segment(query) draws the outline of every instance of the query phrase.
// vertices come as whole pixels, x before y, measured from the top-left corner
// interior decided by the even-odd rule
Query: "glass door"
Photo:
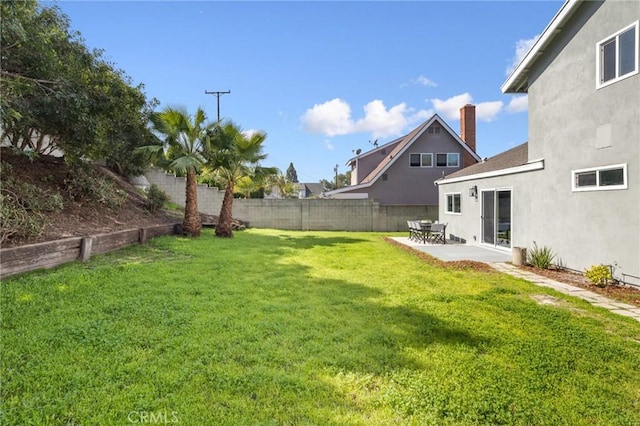
[[[482,242],[488,244],[495,245],[495,191],[482,191]]]
[[[497,220],[496,227],[496,245],[501,247],[510,248],[511,246],[511,190],[502,190],[500,191],[496,191],[496,214],[495,216]]]
[[[511,190],[488,190],[482,192],[482,243],[489,244],[498,247],[511,248]]]

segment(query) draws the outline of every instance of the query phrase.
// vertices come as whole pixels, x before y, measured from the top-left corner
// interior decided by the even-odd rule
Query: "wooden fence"
[[[75,237],[11,248],[0,249],[0,278],[38,269],[51,268],[69,262],[77,260],[87,260],[93,254],[103,254],[136,243],[145,243],[148,239],[163,235],[171,235],[175,233],[175,224],[167,224],[143,228],[130,229],[106,234],[102,234],[84,237]]]

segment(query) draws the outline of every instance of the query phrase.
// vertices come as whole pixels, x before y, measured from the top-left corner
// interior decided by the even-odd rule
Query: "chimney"
[[[472,151],[476,152],[476,122],[475,105],[467,104],[460,109],[460,135],[462,139]],[[472,156],[465,152],[463,156],[463,163],[462,167],[466,167],[473,164],[478,163]]]

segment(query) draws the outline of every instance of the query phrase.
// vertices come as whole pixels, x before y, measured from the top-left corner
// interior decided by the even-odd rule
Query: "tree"
[[[182,230],[188,235],[199,236],[201,229],[201,223],[197,200],[196,175],[203,165],[210,154],[210,133],[214,127],[214,123],[208,123],[204,112],[200,107],[192,118],[185,108],[175,108],[169,107],[159,113],[152,114],[152,123],[155,130],[165,137],[161,144],[142,147],[139,151],[155,156],[156,164],[168,170],[186,174],[185,211]]]
[[[325,190],[332,190],[348,186],[351,184],[351,171],[347,171],[346,173],[337,175],[338,182],[338,186],[336,188],[336,183],[334,179],[330,181],[325,179],[319,180]]]
[[[0,67],[0,110],[2,118],[2,140],[6,140],[16,149],[44,153],[57,148],[64,150],[66,160],[72,163],[84,158],[95,160],[105,158],[109,164],[121,173],[138,174],[143,171],[144,160],[131,154],[137,147],[152,143],[153,136],[147,126],[149,115],[156,102],[147,102],[142,85],[133,88],[130,78],[103,59],[101,50],[89,51],[79,33],[71,31],[68,17],[60,12],[56,6],[39,8],[36,0],[0,2],[2,19]]]
[[[286,177],[289,182],[294,183],[299,183],[296,170],[292,162],[290,164],[286,171]]]
[[[270,182],[271,186],[277,189],[279,196],[283,198],[291,198],[295,191],[293,183],[284,175],[278,170],[278,173],[270,177]]]
[[[250,134],[244,133],[240,127],[231,121],[217,123],[211,135],[211,148],[208,160],[208,165],[224,183],[225,192],[217,226],[214,234],[219,237],[233,237],[233,232],[232,228],[233,220],[232,214],[234,187],[239,180],[246,176],[255,176],[270,172],[275,172],[274,169],[260,167],[259,162],[268,156],[262,152],[264,142],[267,136],[265,132],[254,132]]]

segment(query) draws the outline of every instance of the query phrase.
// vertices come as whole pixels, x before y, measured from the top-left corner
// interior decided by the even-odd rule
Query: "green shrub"
[[[610,267],[606,265],[595,265],[585,271],[585,275],[587,279],[596,286],[601,287],[605,287],[613,282],[613,278]]]
[[[533,248],[527,250],[527,262],[531,265],[537,268],[542,269],[549,269],[552,265],[553,260],[556,256],[549,247],[545,247],[539,248],[534,240],[533,244]]]
[[[147,200],[145,206],[148,211],[153,213],[157,211],[162,208],[167,201],[169,201],[169,196],[163,191],[155,184],[152,184],[149,189],[147,193]]]

